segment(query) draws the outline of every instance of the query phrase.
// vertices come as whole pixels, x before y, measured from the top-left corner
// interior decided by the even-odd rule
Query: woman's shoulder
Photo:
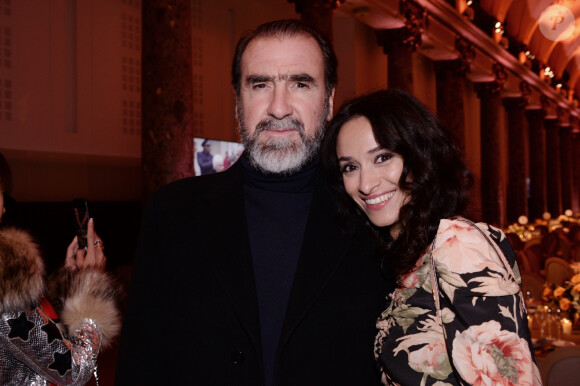
[[[440,223],[435,240],[435,245],[433,251],[433,257],[437,265],[443,265],[458,273],[471,273],[481,271],[487,268],[495,271],[499,269],[503,270],[504,264],[491,242],[492,238],[502,239],[506,236],[498,229],[489,227],[487,224],[481,223],[476,224],[467,220],[460,218],[455,219],[443,219]]]
[[[519,289],[516,279],[507,266],[499,250],[494,245],[493,238],[505,238],[502,232],[483,223],[476,224],[459,219],[442,220],[435,241],[435,247],[432,254],[438,274],[443,281],[449,284],[455,289],[462,287],[468,288],[475,293],[484,293],[491,296],[498,296],[517,293]]]

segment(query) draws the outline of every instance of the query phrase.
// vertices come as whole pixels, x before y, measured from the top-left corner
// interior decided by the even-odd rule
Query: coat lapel
[[[325,183],[321,182],[315,192],[313,199],[301,252],[292,288],[280,341],[279,350],[283,348],[292,332],[308,312],[324,288],[333,276],[345,255],[350,243],[350,237],[339,237],[343,234],[336,220],[337,213],[332,200],[332,195]]]
[[[198,212],[198,231],[204,235],[206,241],[207,254],[218,278],[225,290],[242,324],[251,338],[257,351],[261,353],[261,345],[257,296],[247,231],[247,225],[239,168],[239,164],[235,164],[225,172],[210,177],[215,179],[215,183],[207,184],[209,186],[197,208]]]

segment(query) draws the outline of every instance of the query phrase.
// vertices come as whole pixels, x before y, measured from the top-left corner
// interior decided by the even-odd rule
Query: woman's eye
[[[378,154],[376,161],[377,163],[381,163],[389,160],[394,157],[392,153],[384,153],[379,155]]]
[[[346,174],[355,170],[357,168],[353,165],[349,164],[342,166],[340,170],[342,174]]]

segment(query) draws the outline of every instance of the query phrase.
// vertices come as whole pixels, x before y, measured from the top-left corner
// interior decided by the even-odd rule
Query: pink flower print
[[[498,321],[489,321],[477,326],[472,326],[456,336],[453,342],[453,362],[458,372],[465,381],[473,385],[534,385],[535,365],[532,361],[528,344],[525,339],[519,337],[516,333],[502,329]]]
[[[436,379],[446,379],[452,371],[449,361],[444,340],[442,339],[439,341],[430,343],[417,350],[409,352],[409,366],[415,371],[423,373]]]

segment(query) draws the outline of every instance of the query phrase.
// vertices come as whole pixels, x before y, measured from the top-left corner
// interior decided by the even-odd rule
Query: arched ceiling
[[[424,10],[427,22],[421,27],[422,45],[419,50],[434,61],[458,58],[462,54],[457,50],[456,39],[461,38],[473,44],[477,52],[476,59],[472,64],[469,76],[472,81],[491,81],[495,76],[492,70],[493,63],[499,63],[520,79],[575,117],[580,117],[578,102],[580,95],[580,0],[338,0],[341,5],[339,9],[377,30],[399,28],[405,23],[408,6]],[[551,14],[554,5],[568,8],[573,19],[571,36],[561,40],[560,28],[562,19]],[[494,25],[499,21],[503,30],[502,34],[493,33]],[[545,67],[551,67],[553,79],[544,76]],[[530,54],[522,61],[521,56],[527,50]],[[551,26],[556,32],[545,32]],[[572,18],[568,17],[565,21],[570,22]]]
[[[543,63],[552,69],[556,77],[560,78],[567,72],[567,82],[570,89],[576,90],[576,95],[580,95],[580,87],[578,83],[580,67],[580,1],[572,0],[555,1],[551,0],[479,0],[480,7],[490,15],[505,25],[506,32],[529,49],[531,53]],[[551,30],[558,31],[557,14],[541,16],[552,4],[567,8],[570,10],[576,22],[573,33],[567,38],[560,41],[554,40],[555,36],[548,36],[541,31],[540,22],[553,22]]]

